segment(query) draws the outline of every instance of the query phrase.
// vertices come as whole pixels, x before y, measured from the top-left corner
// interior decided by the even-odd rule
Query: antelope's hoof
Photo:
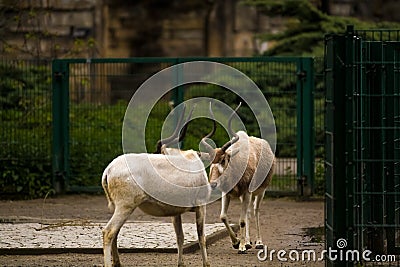
[[[254,247],[257,249],[263,249],[264,247],[264,245],[262,244],[258,244]]]
[[[247,243],[245,246],[246,250],[248,250],[252,248],[252,243],[250,242],[251,243]]]
[[[232,243],[233,248],[235,249],[239,249],[240,241],[237,241],[237,243]]]
[[[238,250],[238,254],[247,254],[247,250]]]
[[[264,247],[264,246],[262,242],[263,241],[257,241],[256,244],[255,248],[258,249],[263,249]]]

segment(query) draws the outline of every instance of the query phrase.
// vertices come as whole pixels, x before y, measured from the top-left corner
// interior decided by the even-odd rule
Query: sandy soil
[[[306,228],[316,228],[320,230],[324,221],[324,205],[322,200],[306,201],[298,201],[288,198],[268,198],[263,201],[260,215],[263,240],[268,247],[269,252],[273,249],[277,251],[283,249],[288,253],[292,250],[300,251],[307,249],[314,249],[318,252],[322,250],[324,246],[320,239],[320,234],[314,235]],[[0,219],[7,218],[18,218],[22,219],[33,218],[37,221],[49,219],[82,219],[96,221],[106,221],[111,217],[111,213],[107,210],[107,201],[103,195],[67,195],[44,200],[40,199],[25,201],[0,201]],[[291,261],[283,262],[278,260],[275,253],[272,261],[259,261],[257,257],[258,250],[252,249],[246,254],[237,254],[237,250],[231,248],[230,239],[228,237],[208,246],[208,256],[212,266],[324,266],[324,262],[301,262]],[[103,259],[101,254],[60,254],[56,255],[0,255],[0,266],[102,266]],[[177,255],[173,253],[121,253],[121,263],[125,266],[176,266]],[[218,201],[207,207],[207,222],[219,222],[220,202]],[[202,262],[199,251],[184,255],[184,260],[187,266],[201,266]],[[231,221],[237,223],[239,219],[240,201],[232,201],[228,214]],[[169,222],[169,218],[152,217],[137,210],[131,216],[130,220],[157,220]],[[183,216],[183,222],[194,222],[194,214],[188,213]],[[254,238],[255,227],[253,221],[251,221],[252,238]]]

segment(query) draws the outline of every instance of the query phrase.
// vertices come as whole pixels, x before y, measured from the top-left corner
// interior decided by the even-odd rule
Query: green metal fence
[[[95,59],[91,60],[81,59],[54,60],[52,65],[53,73],[53,115],[54,119],[53,142],[53,168],[54,178],[53,183],[57,191],[77,192],[90,191],[101,191],[100,178],[103,170],[111,160],[122,153],[122,124],[128,103],[135,91],[145,80],[157,72],[174,63],[169,59],[156,58],[158,59]],[[169,111],[168,102],[172,96],[167,96],[155,106],[146,128],[148,135],[146,141],[149,152],[153,152],[156,142],[159,138],[162,124]]]
[[[2,179],[0,186],[2,195],[11,194],[27,194],[31,196],[45,195],[53,186],[59,192],[100,191],[100,176],[105,166],[116,156],[122,153],[121,142],[121,127],[128,101],[141,83],[155,73],[172,65],[193,60],[216,61],[235,67],[255,81],[268,100],[276,120],[277,132],[277,150],[278,164],[274,181],[269,190],[280,195],[295,194],[310,194],[314,185],[314,163],[314,149],[318,161],[322,158],[323,149],[319,140],[323,126],[321,122],[324,107],[320,105],[323,98],[323,89],[320,85],[321,71],[314,72],[314,60],[307,58],[134,58],[130,59],[70,59],[38,62],[28,61],[1,61],[2,78],[0,90],[1,102],[1,138],[2,146],[0,162]],[[180,87],[163,97],[157,104],[152,112],[146,127],[146,144],[149,152],[153,152],[156,141],[159,139],[162,123],[171,109],[171,99],[175,105],[190,98],[198,96],[210,96],[235,107],[240,99],[229,91],[206,84],[192,84]],[[198,149],[197,145],[200,139],[211,127],[211,122],[206,119],[197,119],[196,127],[190,126],[184,147]],[[259,132],[249,111],[245,105],[238,111],[249,133],[257,136]],[[219,133],[216,139],[218,145],[224,143],[227,137],[225,133]],[[317,183],[321,184],[324,176],[318,175]],[[314,147],[314,136],[317,141]],[[314,128],[314,112],[316,124]]]
[[[314,132],[313,124],[314,116],[313,93],[314,83],[313,60],[309,58],[157,58],[133,58],[131,59],[93,59],[89,61],[82,59],[54,60],[53,65],[53,86],[54,116],[61,123],[54,126],[54,159],[53,163],[55,176],[54,183],[59,187],[65,187],[67,191],[77,191],[98,190],[100,172],[110,160],[121,152],[120,130],[126,104],[138,86],[146,79],[158,71],[170,65],[191,61],[216,61],[232,66],[243,72],[256,82],[267,98],[275,115],[278,136],[277,145],[278,167],[276,176],[270,190],[280,194],[297,193],[308,195],[312,192],[314,177]],[[228,91],[211,85],[192,84],[179,87],[171,94],[161,99],[153,111],[155,116],[150,117],[148,137],[146,132],[146,143],[151,152],[159,136],[162,124],[169,111],[168,102],[172,96],[175,105],[189,98],[197,96],[211,96],[233,106],[237,105],[239,98]],[[94,127],[94,122],[110,108],[119,125],[114,123],[112,131],[107,127],[103,130]],[[197,144],[209,128],[205,128],[204,133],[193,127],[189,127],[188,138],[185,142],[185,148],[199,149]],[[239,113],[242,117],[250,134],[258,134],[251,115],[247,114],[244,106]],[[87,161],[92,162],[91,146],[99,149],[96,154],[96,161],[88,166]],[[204,125],[199,122],[195,125]]]
[[[51,187],[51,131],[52,127],[51,112],[51,75],[50,62],[43,60],[5,60],[0,60],[0,177],[0,197],[12,198],[17,197],[34,197],[38,194],[45,194]]]
[[[400,254],[400,80],[400,31],[356,31],[350,26],[344,35],[329,35],[326,39],[326,55],[325,59],[327,116],[326,123],[326,228],[327,246],[335,249],[338,238],[346,238],[347,248],[362,251],[369,248],[374,254]],[[353,265],[352,261],[342,262],[328,260],[328,265]]]

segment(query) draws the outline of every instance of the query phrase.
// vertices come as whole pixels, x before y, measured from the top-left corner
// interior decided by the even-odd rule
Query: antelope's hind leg
[[[104,263],[105,267],[117,266],[121,266],[120,263],[117,246],[117,236],[121,228],[135,208],[136,207],[122,207],[116,206],[115,210],[113,215],[103,230],[103,241]]]
[[[204,228],[205,224],[205,220],[206,206],[201,206],[196,208],[196,222],[198,238],[200,248],[202,256],[203,262],[203,266],[205,267],[209,267],[210,265],[208,261],[207,255],[206,244],[206,240]]]

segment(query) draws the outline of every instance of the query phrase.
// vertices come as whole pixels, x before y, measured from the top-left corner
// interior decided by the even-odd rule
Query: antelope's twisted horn
[[[194,109],[196,105],[195,103],[190,111],[190,112],[187,118],[183,124],[184,125],[182,129],[179,133],[179,137],[175,137],[173,140],[166,144],[167,145],[173,145],[178,143],[183,140],[186,135],[187,130],[189,122],[192,116]],[[179,128],[180,127],[176,128],[179,129]]]
[[[173,133],[170,137],[163,139],[158,140],[157,142],[155,154],[160,154],[161,152],[161,148],[163,144],[168,144],[172,142],[178,136],[180,127],[182,125],[183,117],[184,119],[184,114],[186,109],[186,105],[184,103],[183,108],[183,110],[178,120],[177,125]]]
[[[222,152],[225,152],[231,145],[235,143],[239,140],[239,136],[234,132],[233,131],[231,127],[232,121],[234,115],[240,107],[241,105],[241,101],[234,111],[230,116],[228,120],[228,129],[229,135],[233,135],[233,139],[224,144],[221,148]]]
[[[212,110],[212,104],[210,101],[209,109],[211,118],[213,121],[213,128],[210,133],[209,132],[206,136],[202,138],[201,143],[205,148],[208,154],[210,154],[211,158],[214,158],[214,148],[205,141],[205,139],[210,138],[215,134],[216,130],[216,122],[214,114]]]
[[[188,116],[180,133],[178,142],[182,141],[185,137],[187,132],[188,125],[193,113],[194,109],[196,106],[196,104],[194,104]]]

